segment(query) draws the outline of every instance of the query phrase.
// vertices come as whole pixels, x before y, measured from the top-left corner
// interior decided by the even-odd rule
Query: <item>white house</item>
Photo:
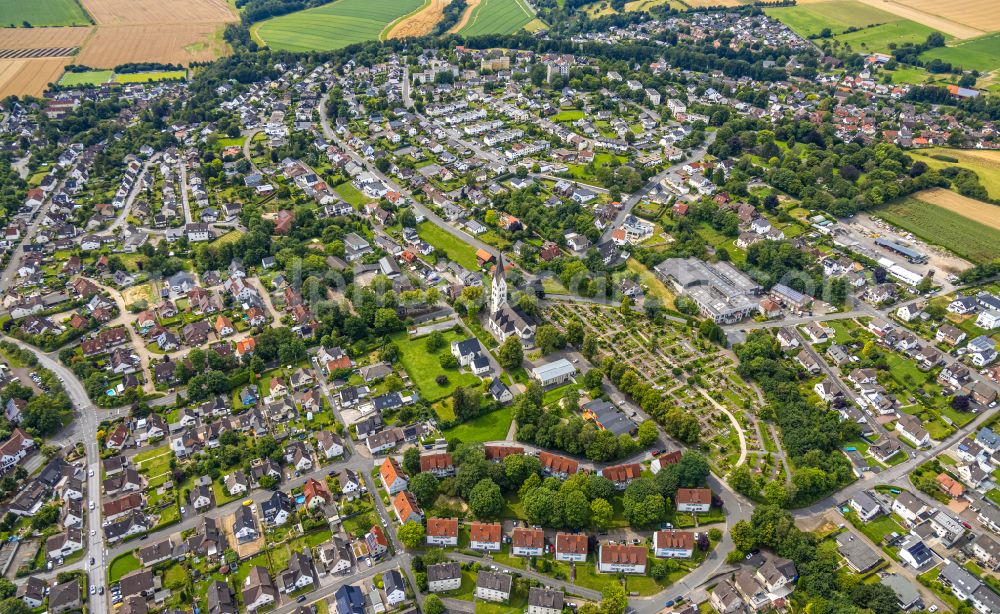
[[[654,556],[658,558],[691,558],[693,554],[694,544],[694,533],[686,531],[662,530],[654,533]]]
[[[645,546],[633,546],[618,544],[601,544],[599,551],[599,572],[607,573],[645,574],[648,551]]]

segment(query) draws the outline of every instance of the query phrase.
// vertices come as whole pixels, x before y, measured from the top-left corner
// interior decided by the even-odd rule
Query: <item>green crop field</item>
[[[20,27],[25,21],[34,26],[68,26],[91,25],[91,20],[77,0],[0,0],[0,28],[9,26]]]
[[[385,27],[400,17],[409,14],[423,5],[422,0],[339,0],[333,3],[266,20],[254,27],[253,34],[273,49],[293,51],[321,51],[337,49],[360,42],[378,39]]]
[[[875,213],[890,223],[911,232],[926,241],[943,247],[975,263],[989,262],[1000,257],[1000,232],[985,225],[938,206],[911,198],[907,198],[879,209]]]
[[[950,46],[933,49],[921,55],[921,59],[925,61],[938,59],[967,70],[977,70],[983,72],[988,72],[1000,68],[1000,33],[995,33],[980,37],[962,41]]]
[[[73,86],[98,85],[109,82],[113,76],[112,70],[99,70],[97,71],[75,72],[65,72],[59,81],[59,85],[64,86]]]
[[[142,83],[166,80],[180,80],[186,77],[186,70],[175,70],[173,71],[160,71],[144,72],[128,74],[116,74],[114,78],[115,82],[120,83]]]
[[[465,36],[471,36],[487,34],[511,34],[523,28],[536,17],[528,6],[521,0],[482,0],[471,17],[468,23],[459,33]]]
[[[893,43],[900,46],[908,42],[916,44],[924,42],[928,36],[936,30],[912,21],[904,19],[833,37],[843,44],[849,44],[856,53],[877,52],[886,52],[891,51],[889,45]],[[945,40],[949,42],[953,37],[945,34]]]
[[[807,4],[791,7],[767,9],[765,11],[769,16],[778,19],[803,36],[817,35],[825,28],[829,28],[834,35],[843,33],[849,28],[863,28],[877,24],[885,24],[902,20],[898,16],[853,0],[841,2],[832,2]]]

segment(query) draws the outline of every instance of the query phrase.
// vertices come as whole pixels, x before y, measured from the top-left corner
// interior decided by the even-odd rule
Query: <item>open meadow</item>
[[[970,200],[955,194],[943,195],[936,193],[928,196],[922,194],[917,197],[906,198],[873,211],[874,215],[884,218],[887,222],[911,232],[925,241],[942,247],[974,263],[985,263],[1000,257],[1000,231],[995,224],[987,225],[967,216],[980,205],[987,207],[993,206],[976,201],[963,202],[958,199]],[[941,204],[933,204],[927,200],[933,200]]]
[[[420,0],[338,0],[332,3],[266,20],[255,25],[252,30],[254,35],[273,49],[292,51],[330,50],[369,40],[377,40],[388,25],[420,8],[424,3]]]
[[[1000,33],[994,33],[982,37],[961,41],[945,47],[933,49],[921,55],[921,59],[925,61],[939,59],[966,70],[976,70],[982,72],[988,72],[1000,68]]]
[[[19,27],[26,22],[33,27],[46,26],[71,26],[90,25],[90,19],[77,0],[0,0],[0,25],[4,26]],[[0,38],[0,46],[5,47],[4,41]]]
[[[486,34],[511,34],[523,28],[530,22],[535,19],[534,13],[523,0],[482,0],[471,15],[468,22],[460,32],[464,36],[472,36]]]
[[[904,19],[858,30],[834,37],[842,43],[850,45],[853,50],[858,53],[873,52],[881,52],[885,53],[891,51],[891,45],[901,46],[905,43],[922,44],[935,30],[922,24]],[[946,41],[951,37],[945,35]]]
[[[902,20],[898,16],[854,0],[844,0],[804,4],[790,7],[772,8],[764,10],[768,15],[781,21],[802,36],[818,35],[826,28],[830,29],[834,35],[843,33],[849,28],[864,28],[877,24],[884,24]]]

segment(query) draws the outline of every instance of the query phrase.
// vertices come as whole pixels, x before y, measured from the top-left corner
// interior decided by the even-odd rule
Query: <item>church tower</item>
[[[491,290],[491,314],[495,314],[499,312],[500,308],[507,303],[508,294],[502,253],[499,253],[496,266],[492,279]]]

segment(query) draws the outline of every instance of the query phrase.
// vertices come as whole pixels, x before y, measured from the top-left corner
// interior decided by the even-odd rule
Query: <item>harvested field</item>
[[[98,25],[151,24],[185,24],[224,23],[237,21],[238,17],[225,0],[132,0],[125,2],[118,0],[83,0],[84,6],[94,18]]]
[[[977,30],[992,31],[1000,30],[1000,15],[994,0],[950,0],[946,2],[939,0],[894,0],[899,3],[933,16],[966,26]]]
[[[185,25],[149,25],[98,27],[94,36],[90,39],[76,58],[76,63],[99,68],[111,68],[119,64],[157,61],[165,63],[189,64],[195,61],[210,61],[228,52],[228,47],[221,38],[220,31],[222,24],[205,23]]]
[[[447,33],[457,33],[467,25],[472,15],[475,11],[481,0],[467,0],[466,4],[467,6],[457,24],[451,28]]]
[[[859,0],[862,2],[924,25],[959,39],[971,38],[983,35],[988,31],[1000,29],[1000,14],[990,8],[994,0],[953,0],[949,2],[938,0]],[[969,7],[978,7],[972,12]]]
[[[78,47],[84,42],[92,29],[88,27],[54,27],[52,28],[0,28],[0,49],[8,50],[62,47]]]
[[[449,4],[451,0],[432,0],[418,11],[398,21],[390,30],[385,38],[390,39],[396,39],[425,36],[431,33],[436,25],[443,17],[443,10]]]
[[[987,203],[969,198],[943,188],[934,188],[914,195],[917,199],[952,211],[962,216],[1000,231],[1000,206]]]
[[[0,96],[14,95],[21,96],[27,95],[40,96],[46,88],[49,83],[58,81],[64,66],[68,61],[64,58],[45,58],[41,59],[24,59],[0,60]]]

